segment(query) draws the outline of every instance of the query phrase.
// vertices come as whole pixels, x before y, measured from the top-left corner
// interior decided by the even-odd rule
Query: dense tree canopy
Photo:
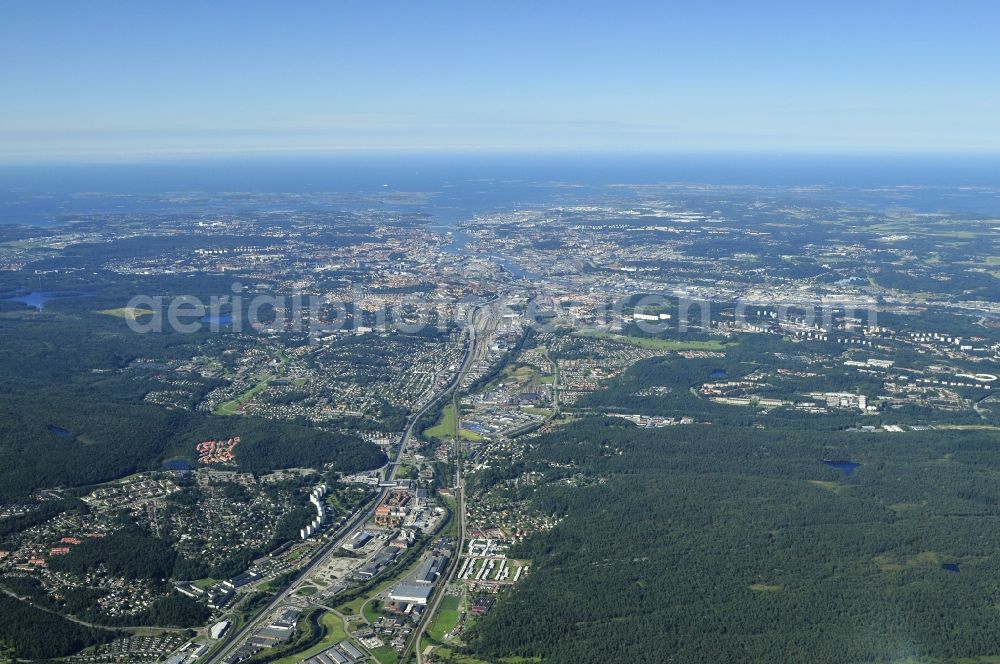
[[[522,490],[543,513],[563,518],[553,531],[535,536],[511,554],[533,559],[532,573],[471,632],[472,647],[488,656],[541,656],[546,662],[889,661],[908,656],[967,657],[1000,653],[1000,615],[995,608],[1000,592],[1000,531],[994,526],[1000,516],[1000,442],[994,432],[915,432],[899,436],[697,425],[646,431],[608,419],[585,419],[541,438],[522,464],[546,472],[541,488]],[[849,459],[862,465],[850,477],[824,464],[823,459]],[[569,486],[560,479],[573,477],[585,486]],[[941,567],[945,562],[959,565],[957,573]]]
[[[11,653],[14,658],[41,659],[70,655],[86,647],[109,640],[114,637],[114,632],[92,629],[72,622],[53,613],[49,613],[6,595],[0,593],[0,644],[11,648]]]
[[[69,554],[52,558],[50,566],[53,570],[70,572],[81,575],[96,567],[101,566],[114,576],[158,580],[168,579],[173,571],[175,560],[175,552],[168,542],[148,535],[137,529],[126,529],[103,538],[89,539],[80,545],[72,548]]]
[[[134,472],[158,467],[165,458],[194,457],[194,443],[208,438],[242,436],[243,442],[237,453],[242,468],[256,472],[292,466],[322,466],[328,463],[348,472],[380,465],[385,459],[375,448],[354,437],[321,431],[301,424],[246,418],[222,418],[182,409],[166,409],[143,400],[148,391],[162,388],[157,361],[186,360],[205,352],[205,344],[224,344],[223,339],[202,334],[138,334],[129,330],[119,319],[93,311],[102,307],[120,306],[126,293],[56,302],[59,313],[23,311],[23,307],[0,318],[0,338],[5,339],[0,354],[0,499],[18,499],[41,487],[86,485],[111,480]],[[194,399],[216,386],[217,381],[192,374],[183,376]],[[397,425],[401,414],[389,409],[384,417]]]

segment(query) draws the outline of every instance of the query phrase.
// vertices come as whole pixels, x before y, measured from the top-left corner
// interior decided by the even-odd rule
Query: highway
[[[412,649],[416,652],[417,664],[423,664],[423,654],[420,648],[420,642],[439,607],[447,587],[453,580],[459,568],[459,560],[464,549],[465,535],[465,487],[463,473],[463,454],[461,437],[456,436],[454,441],[456,456],[456,477],[455,481],[456,497],[456,517],[458,521],[456,545],[450,561],[448,573],[441,579],[435,588],[431,601],[401,654],[399,662],[406,664]],[[487,332],[496,319],[493,315],[479,316],[484,309],[478,308],[473,314],[470,329],[472,335],[477,331]],[[467,360],[460,371],[459,376],[463,375],[470,365],[486,354],[475,349],[475,336],[470,341],[470,347]],[[456,413],[456,428],[460,423],[460,418]],[[456,401],[456,409],[459,389],[453,396]],[[490,335],[484,334],[481,338],[490,339]]]
[[[348,541],[357,528],[373,517],[376,508],[386,497],[391,488],[383,486],[378,496],[368,507],[358,513],[321,547],[301,569],[295,581],[276,595],[254,619],[249,621],[238,631],[225,638],[221,647],[205,660],[206,664],[215,664],[222,661],[241,644],[273,614],[300,586],[311,571],[320,565],[335,551]],[[396,456],[387,466],[386,481],[394,479],[408,441],[411,437],[417,423],[429,409],[433,407],[440,397],[458,386],[462,376],[475,357],[476,335],[476,324],[467,327],[468,334],[467,345],[462,364],[447,385],[443,388],[418,411],[410,416],[401,438]],[[478,306],[472,315],[475,322],[478,312]]]
[[[415,650],[418,664],[423,664],[423,653],[420,648],[420,641],[434,617],[445,594],[446,588],[454,579],[459,568],[459,560],[464,549],[465,533],[465,511],[464,478],[462,477],[461,458],[459,458],[456,474],[456,516],[458,520],[457,537],[455,551],[449,564],[450,568],[446,578],[442,578],[435,590],[434,596],[428,608],[424,613],[417,628],[402,653],[399,661],[405,663],[409,655],[411,648]]]

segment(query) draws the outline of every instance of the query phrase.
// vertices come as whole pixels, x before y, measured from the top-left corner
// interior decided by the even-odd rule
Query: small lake
[[[38,291],[5,299],[8,301],[19,302],[37,310],[42,310],[45,303],[52,300],[83,297],[88,297],[87,293],[67,291]]]
[[[218,326],[231,325],[233,322],[233,315],[206,315],[201,318],[200,322],[212,325],[220,325]]]
[[[192,470],[192,464],[186,459],[180,458],[182,459],[173,459],[164,461],[161,467],[165,470],[182,471],[188,471]]]
[[[956,573],[960,572],[960,568],[959,564],[955,563],[942,563],[941,568],[945,571],[949,572]]]
[[[62,427],[57,426],[50,423],[47,427],[48,432],[53,434],[57,436],[66,438],[71,437],[72,433],[68,430]]]
[[[725,369],[713,369],[709,375],[709,379],[722,379],[727,377],[729,375]]]
[[[846,476],[851,476],[861,464],[846,460],[823,460],[823,463],[827,466],[841,470]]]

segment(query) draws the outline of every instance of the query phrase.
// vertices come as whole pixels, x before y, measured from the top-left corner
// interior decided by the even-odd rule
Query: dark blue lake
[[[233,315],[206,315],[200,319],[200,322],[212,325],[231,325],[233,321]]]
[[[66,438],[70,437],[72,435],[70,431],[62,427],[51,424],[47,426],[47,430],[51,433],[58,436]]]
[[[7,298],[7,301],[20,302],[37,310],[42,310],[47,301],[70,298],[85,297],[89,295],[85,293],[66,291],[39,291],[37,292],[31,292],[25,295]]]
[[[190,471],[192,467],[191,463],[186,459],[173,459],[162,462],[162,468],[166,470],[183,471]]]
[[[850,476],[861,464],[845,460],[824,460],[823,463],[827,466],[841,470],[846,476]]]
[[[945,571],[949,572],[956,573],[960,572],[959,564],[955,563],[942,563],[941,568]]]
[[[722,379],[727,377],[727,371],[724,369],[713,369],[709,375],[709,379]]]

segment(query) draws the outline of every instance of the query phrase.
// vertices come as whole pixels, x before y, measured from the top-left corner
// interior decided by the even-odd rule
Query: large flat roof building
[[[390,591],[389,596],[391,600],[395,601],[425,605],[428,601],[433,588],[432,585],[423,583],[403,582],[394,587]]]

